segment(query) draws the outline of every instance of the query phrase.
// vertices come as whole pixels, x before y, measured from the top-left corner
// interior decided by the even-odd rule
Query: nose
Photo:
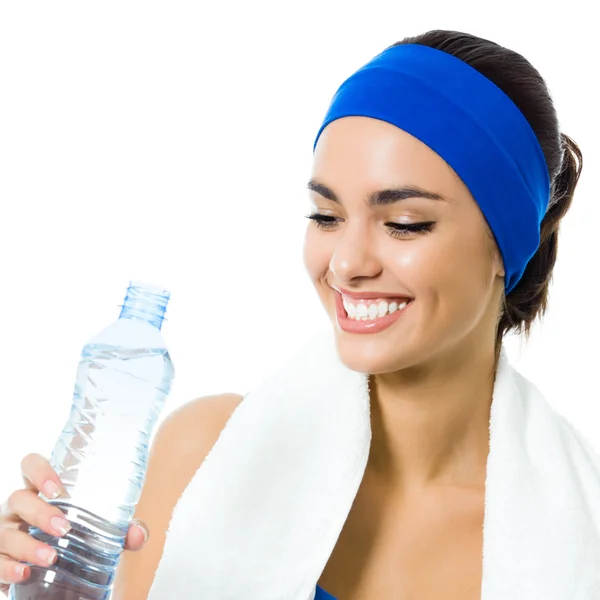
[[[365,227],[358,227],[358,222],[356,227],[349,226],[337,237],[333,253],[330,260],[329,268],[338,282],[343,283],[351,281],[361,277],[370,278],[377,276],[382,270],[381,261],[377,258],[376,249]]]

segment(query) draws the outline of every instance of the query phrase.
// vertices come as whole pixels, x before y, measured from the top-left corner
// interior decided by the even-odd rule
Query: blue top
[[[318,585],[316,587],[316,594],[314,600],[336,600],[336,598],[327,592],[322,588]]]

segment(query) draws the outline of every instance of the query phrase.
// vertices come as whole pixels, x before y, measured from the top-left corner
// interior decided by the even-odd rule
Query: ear
[[[505,271],[503,260],[499,251],[497,249],[494,253],[494,265],[498,272],[498,275],[504,278],[506,274]]]
[[[497,270],[497,275],[501,277],[505,277],[506,273],[505,272],[504,263],[499,249],[494,236],[488,223],[484,220],[484,225],[486,233],[487,233],[488,249],[492,259],[494,270]]]
[[[495,239],[488,227],[489,241],[489,247],[494,269],[499,277],[505,277],[506,273],[505,274],[504,262],[502,256]]]

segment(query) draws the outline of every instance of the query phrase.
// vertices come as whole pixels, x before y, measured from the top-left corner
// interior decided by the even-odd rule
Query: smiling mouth
[[[405,298],[389,299],[362,300],[350,299],[342,295],[342,305],[348,318],[358,321],[374,321],[385,317],[403,309],[410,303],[410,299]]]
[[[348,299],[335,290],[335,307],[336,321],[339,328],[348,334],[376,334],[389,328],[402,318],[405,312],[412,304],[414,300],[405,298],[393,299],[372,299],[366,300]]]

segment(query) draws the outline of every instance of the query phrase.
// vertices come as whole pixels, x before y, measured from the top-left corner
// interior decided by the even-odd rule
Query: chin
[[[337,352],[342,363],[350,370],[371,375],[395,372],[403,369],[415,363],[410,358],[408,348],[402,348],[402,344],[392,339],[386,343],[380,339],[375,339],[378,335],[365,334],[361,335],[349,334],[343,331],[336,331],[335,335]]]

